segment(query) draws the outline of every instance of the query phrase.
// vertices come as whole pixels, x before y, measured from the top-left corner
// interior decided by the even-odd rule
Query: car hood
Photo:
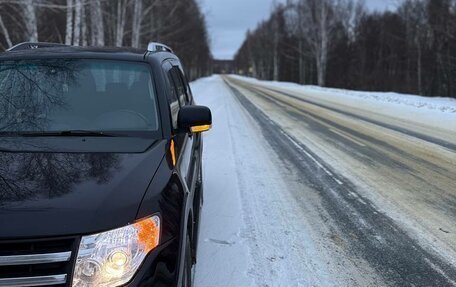
[[[0,239],[12,239],[30,237],[46,237],[85,234],[90,234],[123,226],[134,221],[143,197],[158,167],[164,156],[166,148],[166,140],[155,141],[141,152],[111,152],[107,153],[93,152],[17,152],[0,152]]]

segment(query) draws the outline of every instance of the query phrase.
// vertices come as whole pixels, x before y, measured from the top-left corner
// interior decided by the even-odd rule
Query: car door
[[[190,133],[183,133],[175,134],[173,137],[175,145],[177,168],[184,181],[186,182],[187,186],[191,192],[194,188],[194,178],[193,147],[193,134],[189,132]],[[188,95],[187,94],[187,89],[184,82],[182,73],[178,65],[170,61],[164,65],[168,80],[171,86],[172,90],[170,94],[170,106],[173,124],[173,128],[177,129],[177,117],[179,109],[182,107],[190,104]]]

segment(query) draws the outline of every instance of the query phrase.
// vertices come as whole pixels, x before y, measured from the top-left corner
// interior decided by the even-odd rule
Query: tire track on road
[[[267,87],[261,87],[263,88],[272,91],[276,93],[282,94],[294,99],[326,109],[336,112],[361,120],[402,133],[407,135],[412,136],[425,141],[439,145],[448,149],[452,151],[456,152],[456,144],[418,133],[408,129],[385,123],[378,121],[356,114],[352,113],[326,105],[307,99],[282,91]]]
[[[418,188],[425,186],[431,190],[443,200],[442,202],[433,204],[434,208],[440,209],[444,209],[447,215],[456,221],[456,198],[451,190],[453,174],[452,169],[447,163],[439,162],[439,166],[434,162],[419,156],[415,154],[416,150],[409,150],[408,147],[404,149],[390,143],[384,139],[379,139],[358,130],[351,126],[326,117],[319,113],[303,109],[279,97],[268,94],[263,90],[243,84],[242,82],[241,87],[263,97],[261,98],[267,101],[274,105],[279,106],[287,113],[301,123],[305,123],[310,126],[311,131],[322,136],[324,140],[331,143],[339,149],[344,150],[352,157],[373,167],[382,167],[388,169],[389,177],[393,178],[398,182],[403,182],[403,187],[410,185],[406,190],[413,190],[420,193],[425,188]],[[362,145],[365,143],[369,146],[362,146],[355,147],[351,144],[354,140],[359,142]],[[332,129],[337,129],[338,133],[336,138]],[[340,135],[340,132],[349,135],[350,139],[345,136]],[[456,153],[447,152],[453,155]]]
[[[236,97],[242,105],[261,126],[265,137],[269,139],[269,145],[281,156],[282,160],[294,166],[301,180],[310,185],[318,192],[326,211],[331,217],[332,221],[338,229],[338,236],[347,243],[349,256],[364,258],[385,280],[390,286],[454,286],[456,279],[456,271],[453,266],[425,250],[414,240],[398,227],[391,218],[379,212],[369,200],[361,196],[354,185],[347,179],[338,174],[314,153],[275,123],[262,111],[252,103],[233,85],[227,82]]]

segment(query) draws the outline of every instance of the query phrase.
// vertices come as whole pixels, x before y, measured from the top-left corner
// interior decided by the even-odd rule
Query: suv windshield
[[[159,127],[156,100],[152,81],[151,72],[147,64],[135,62],[98,60],[72,59],[42,59],[38,60],[26,60],[8,61],[0,63],[0,133],[39,133],[67,131],[87,131],[107,132],[111,131],[126,132],[132,131],[149,132],[158,131]]]

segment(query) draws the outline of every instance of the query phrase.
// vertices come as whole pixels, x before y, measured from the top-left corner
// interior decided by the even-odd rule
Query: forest
[[[92,46],[106,46],[146,48],[149,41],[165,43],[172,47],[186,65],[188,78],[194,79],[211,73],[212,60],[205,18],[197,0],[0,0],[0,50],[4,50],[18,43],[26,41],[55,42],[71,45]]]
[[[369,91],[392,91],[436,97],[456,97],[456,0],[411,0],[397,1],[398,7],[393,11],[373,12],[368,10],[363,1],[347,0],[288,0],[285,4],[275,5],[269,19],[260,23],[256,29],[247,33],[245,40],[235,57],[235,65],[237,72],[268,80],[289,81],[304,84]]]

